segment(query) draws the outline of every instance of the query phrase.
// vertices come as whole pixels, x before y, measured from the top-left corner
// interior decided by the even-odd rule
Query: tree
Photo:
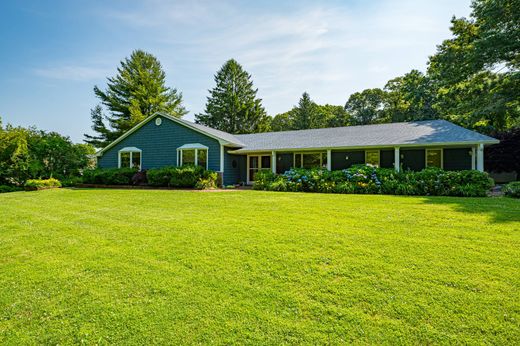
[[[317,105],[317,109],[320,114],[320,118],[323,119],[322,123],[322,127],[339,127],[346,126],[350,125],[351,121],[350,115],[343,106],[326,104],[324,105]]]
[[[384,116],[387,121],[394,122],[425,120],[435,119],[440,116],[434,108],[436,97],[436,91],[432,84],[431,80],[421,72],[417,70],[413,70],[403,76],[395,78],[387,82],[384,89],[386,93],[385,100]]]
[[[206,105],[205,112],[196,115],[195,119],[197,123],[203,124],[217,129],[235,134],[240,134],[260,132],[264,132],[269,130],[269,119],[261,103],[261,99],[257,98],[257,93],[258,89],[255,89],[250,74],[246,72],[238,62],[233,59],[226,62],[216,74],[214,78],[216,85],[210,92]]]
[[[361,92],[358,92],[351,95],[346,103],[344,108],[351,116],[353,124],[360,125],[370,124],[383,122],[384,108],[386,97],[386,93],[382,90],[378,88],[373,89],[367,89]]]
[[[103,91],[98,87],[94,86],[94,93],[102,103],[91,110],[91,116],[93,123],[92,128],[96,135],[85,134],[85,141],[97,147],[105,146],[148,117],[160,111],[176,117],[180,117],[188,113],[182,104],[182,94],[174,88],[165,87],[165,74],[160,63],[156,57],[141,50],[133,51],[130,57],[121,62],[121,66],[117,70],[117,76],[108,78],[107,89]],[[105,109],[109,114],[103,114]]]
[[[289,130],[293,128],[292,121],[292,110],[286,112],[278,114],[272,118],[271,123],[271,131],[275,131],[276,132],[281,131],[285,131]]]
[[[291,119],[292,129],[296,130],[318,128],[323,127],[323,120],[322,116],[323,114],[318,111],[318,107],[316,103],[311,100],[310,95],[306,92],[304,92],[301,97],[299,101],[297,106],[291,111]]]

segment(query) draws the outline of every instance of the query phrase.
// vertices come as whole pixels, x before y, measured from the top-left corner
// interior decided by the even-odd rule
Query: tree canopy
[[[159,111],[163,112],[176,117],[181,117],[187,113],[182,103],[182,94],[175,89],[165,86],[165,74],[159,61],[155,56],[141,50],[134,50],[131,55],[120,63],[116,76],[108,78],[107,89],[102,91],[98,86],[94,86],[94,93],[101,103],[91,110],[92,126],[95,135],[85,134],[85,141],[97,147],[104,147],[143,120]]]
[[[216,86],[211,90],[209,90],[210,96],[208,96],[205,111],[206,112],[195,115],[195,122],[234,134],[242,134],[258,132],[264,132],[269,130],[269,119],[262,104],[261,99],[257,97],[257,91],[259,90],[254,88],[251,75],[245,71],[241,65],[235,59],[229,59],[216,74],[214,78]]]

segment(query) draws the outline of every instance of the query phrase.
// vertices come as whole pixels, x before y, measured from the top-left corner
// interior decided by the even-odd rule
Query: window
[[[442,153],[442,149],[427,149],[426,152],[426,167],[433,167],[442,168],[442,159],[443,161]]]
[[[368,164],[379,167],[380,165],[380,151],[378,150],[369,150],[365,151],[365,163]]]
[[[271,156],[269,155],[249,155],[248,158],[248,181],[250,182],[254,181],[256,173],[260,170],[266,170],[271,168]]]
[[[140,171],[142,164],[142,152],[140,149],[133,147],[125,147],[119,151],[119,163],[118,168],[136,168]]]
[[[208,147],[207,147],[197,143],[193,144],[188,144],[184,145],[177,149],[178,155],[178,166],[189,165],[197,165],[202,167],[207,170],[208,166]]]
[[[323,168],[327,168],[327,152],[320,152],[316,153],[294,153],[294,167],[299,168],[306,168],[306,169],[319,167]]]

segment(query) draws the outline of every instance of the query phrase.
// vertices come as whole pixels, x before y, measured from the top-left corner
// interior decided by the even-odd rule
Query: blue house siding
[[[228,153],[226,147],[224,158],[225,158],[224,167],[224,185],[229,185],[247,181],[246,180],[246,163],[247,156],[243,155],[236,155]]]
[[[118,154],[119,150],[125,147],[136,147],[142,150],[142,168],[145,169],[177,165],[177,149],[185,144],[194,143],[199,143],[208,147],[208,169],[216,171],[220,171],[220,145],[218,141],[183,125],[178,124],[172,120],[162,117],[162,124],[158,127],[153,119],[149,121],[135,132],[130,135],[98,157],[98,167],[103,168],[111,168],[118,167]]]

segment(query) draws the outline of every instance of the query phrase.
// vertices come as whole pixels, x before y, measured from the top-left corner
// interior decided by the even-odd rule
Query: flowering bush
[[[259,172],[255,178],[254,189],[277,191],[293,191],[335,193],[386,194],[409,195],[435,195],[458,196],[485,196],[488,190],[493,186],[493,182],[486,173],[475,171],[446,171],[436,168],[428,168],[418,172],[407,171],[398,173],[391,169],[378,168],[368,165],[356,165],[340,171],[329,171],[322,169],[292,169],[281,175],[277,176],[270,172]]]
[[[515,198],[520,198],[520,182],[511,182],[504,186],[504,194],[507,196]]]

